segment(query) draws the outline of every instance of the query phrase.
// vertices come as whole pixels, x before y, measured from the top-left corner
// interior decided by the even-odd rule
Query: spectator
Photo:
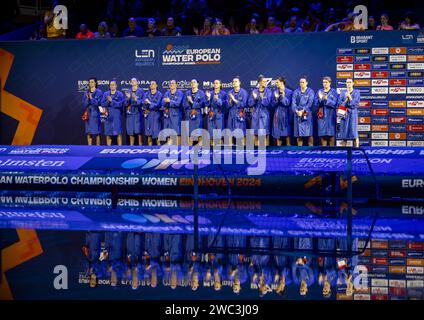
[[[280,27],[276,26],[276,22],[274,17],[272,16],[270,16],[268,17],[267,28],[264,29],[262,33],[281,33],[282,31],[282,29]]]
[[[196,35],[204,36],[208,36],[212,34],[212,29],[213,31],[212,24],[212,18],[208,17],[204,18],[203,29],[199,32],[197,28],[195,28],[193,29]]]
[[[78,33],[77,32],[76,39],[90,39],[94,38],[94,33],[89,30],[86,24],[81,24],[80,26],[80,30]]]
[[[124,30],[123,35],[123,37],[143,37],[144,35],[144,31],[142,27],[137,25],[135,18],[131,17],[128,21],[128,27]]]
[[[377,29],[376,24],[376,22],[374,16],[369,16],[368,21],[368,30],[375,30]]]
[[[66,30],[64,29],[56,29],[54,25],[54,19],[55,15],[54,15],[53,11],[50,10],[45,12],[44,20],[45,26],[46,24],[47,38],[50,39],[56,39],[65,38],[66,34]]]
[[[420,25],[417,23],[416,22],[415,15],[411,12],[407,12],[404,17],[404,21],[400,24],[399,29],[400,30],[418,30],[420,29]]]
[[[94,33],[94,38],[98,39],[103,38],[110,38],[111,36],[109,32],[108,31],[108,27],[106,22],[104,21],[103,21],[99,23],[98,27],[98,31]]]
[[[382,14],[380,19],[381,23],[377,28],[377,30],[382,30],[389,31],[393,30],[393,28],[392,26],[388,24],[389,18],[387,14]]]
[[[180,27],[175,26],[174,19],[173,17],[169,17],[167,20],[167,26],[161,30],[163,31],[161,32],[163,36],[178,36],[182,35],[182,32]]]
[[[239,32],[238,25],[237,27],[236,22],[234,16],[231,16],[229,19],[229,28],[230,34],[238,34]]]
[[[230,35],[230,31],[224,26],[221,19],[217,18],[215,21],[214,30],[213,28],[212,34],[213,36],[226,35]]]
[[[298,25],[297,16],[292,16],[289,21],[288,24],[288,26],[285,30],[284,28],[284,32],[302,32],[302,30]]]
[[[147,26],[147,30],[146,32],[148,37],[154,37],[161,36],[161,32],[157,29],[156,24],[156,22],[154,18],[149,18],[148,21]]]
[[[119,28],[116,22],[113,22],[111,27],[110,30],[110,34],[112,38],[118,38],[120,36],[119,29]]]
[[[257,28],[257,23],[255,18],[252,18],[249,24],[247,24],[246,29],[246,33],[251,34],[258,34],[260,33],[258,29]]]
[[[30,38],[30,40],[46,40],[47,38],[46,29],[46,25],[43,23],[42,22],[36,30],[35,30],[33,34]]]

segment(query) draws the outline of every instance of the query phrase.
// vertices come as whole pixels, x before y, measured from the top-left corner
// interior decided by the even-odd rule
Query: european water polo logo
[[[179,45],[167,44],[162,54],[162,65],[200,65],[221,64],[221,48],[192,48],[188,45]]]

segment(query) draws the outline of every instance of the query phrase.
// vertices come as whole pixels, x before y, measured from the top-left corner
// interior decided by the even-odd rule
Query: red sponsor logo
[[[388,78],[389,76],[389,72],[385,71],[375,71],[373,72],[372,73],[372,78]]]
[[[369,108],[371,105],[371,101],[367,101],[363,100],[365,101],[360,101],[359,106],[365,108]]]
[[[337,59],[337,63],[352,63],[353,61],[353,56],[338,56]]]
[[[388,295],[378,294],[375,294],[371,295],[371,300],[388,300]]]
[[[408,249],[417,250],[424,250],[424,242],[409,242],[407,243],[407,247]]]
[[[391,250],[389,253],[390,257],[406,257],[406,251],[402,250]]]
[[[371,122],[371,118],[369,117],[359,117],[359,123],[364,124],[370,124]]]
[[[391,48],[390,49],[390,54],[406,54],[407,49],[405,48],[407,47],[393,47]]]
[[[389,123],[406,123],[407,121],[406,117],[389,117]]]
[[[371,110],[372,114],[372,115],[379,116],[384,116],[388,115],[389,111],[388,109],[373,109]]]
[[[394,287],[390,287],[389,290],[389,294],[392,296],[405,296],[407,291],[406,288]]]
[[[389,81],[389,85],[392,86],[406,86],[407,80],[405,79],[392,79]]]
[[[388,259],[386,258],[372,258],[372,264],[379,265],[388,265]]]
[[[372,131],[379,132],[387,132],[389,128],[389,126],[387,125],[372,125]],[[372,247],[375,248],[377,247]],[[385,248],[387,248],[386,246]]]
[[[369,70],[371,69],[371,65],[369,64],[355,64],[354,66],[354,70]]]
[[[391,132],[390,134],[389,132],[389,139],[392,140],[406,140],[407,136],[406,133],[395,132]]]
[[[408,125],[407,128],[408,131],[419,132],[424,132],[424,125]]]

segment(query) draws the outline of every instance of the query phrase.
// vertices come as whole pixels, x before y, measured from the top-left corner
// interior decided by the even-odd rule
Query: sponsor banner
[[[406,296],[407,291],[406,287],[389,287],[389,293],[392,297],[401,297]]]
[[[358,257],[358,264],[363,265],[367,265],[371,264],[371,258],[369,257],[362,256]]]
[[[414,71],[412,72],[408,72],[407,74],[409,78],[420,78],[424,77],[424,71]]]
[[[417,266],[424,267],[424,259],[416,259],[411,258],[407,259],[407,265],[410,266]]]
[[[407,48],[407,53],[410,54],[414,55],[415,54],[424,54],[424,47],[411,47]]]
[[[372,256],[375,257],[387,257],[388,255],[388,251],[386,250],[373,249],[372,252]]]
[[[407,90],[407,94],[424,94],[424,87],[408,87]]]
[[[371,300],[375,301],[376,300],[381,300],[379,301],[383,300],[386,301],[384,300],[388,300],[388,295],[380,294],[372,294],[371,296]]]
[[[371,295],[369,294],[354,294],[354,300],[359,300],[357,301],[363,300],[361,301],[367,300],[371,300]]]
[[[403,124],[407,122],[407,118],[405,117],[389,117],[389,123],[392,124]]]
[[[410,108],[423,108],[424,110],[424,100],[411,100],[413,101],[409,100],[411,101],[407,101],[407,107]]]
[[[403,117],[401,116],[406,116],[406,109],[389,109],[389,115],[392,116],[398,116]]]
[[[407,287],[410,288],[424,288],[424,280],[407,280]]]
[[[391,257],[398,258],[405,258],[406,256],[406,250],[390,250],[389,252],[389,256]],[[390,248],[394,248],[391,246],[390,244]]]
[[[365,54],[369,54],[371,53],[371,49],[369,48],[356,48],[355,50],[355,54],[361,54],[361,55]]]
[[[371,70],[371,64],[366,64],[362,63],[360,64],[354,64],[354,68],[353,69],[359,71],[367,70]],[[351,70],[351,69],[347,69],[350,70]]]
[[[362,109],[358,109],[358,116],[361,117],[370,117],[371,115],[371,109],[364,109],[360,108]],[[405,113],[406,115],[406,112]]]
[[[408,131],[417,132],[424,132],[424,125],[408,125],[407,128]]]
[[[361,124],[370,124],[371,122],[371,118],[369,117],[359,117],[358,119],[358,123]]]
[[[406,140],[407,138],[407,137],[406,133],[402,132],[390,132],[389,137],[390,140],[401,140]],[[405,143],[404,141],[403,142],[402,144],[406,144]]]
[[[389,84],[389,83],[388,79],[375,79],[371,80],[371,85],[374,86],[388,86]]]
[[[407,69],[410,70],[424,70],[424,62],[422,63],[407,63]]]
[[[408,147],[424,147],[424,141],[408,141],[407,144]]]
[[[386,141],[380,140],[382,141],[377,140],[376,141],[372,141],[371,144],[372,147],[381,147],[390,145],[388,143],[388,141]]]
[[[363,125],[359,124],[358,127],[358,131],[361,132],[367,132],[371,131],[371,126],[369,125]]]
[[[337,86],[340,87],[346,86],[346,80],[337,80]]]
[[[354,78],[357,79],[366,79],[371,78],[371,72],[367,71],[359,71],[361,72],[356,71],[355,73],[354,71]]]
[[[407,67],[405,63],[391,63],[390,65],[390,69],[393,70],[402,70],[407,68],[405,67]]]
[[[391,47],[389,51],[390,54],[406,54],[407,50],[407,48],[405,47]]]
[[[360,146],[363,147],[370,147],[371,145],[371,141],[369,140],[360,140]],[[341,143],[337,145],[337,146],[341,146]]]
[[[372,107],[378,107],[387,108],[388,106],[388,101],[372,101],[371,104]]]
[[[372,59],[373,62],[386,62],[390,59],[389,58],[388,56],[380,56],[376,55],[378,56],[373,56]],[[406,62],[406,58],[405,56],[405,60]],[[395,61],[393,62],[397,62],[399,61]]]
[[[407,266],[407,273],[410,274],[424,274],[424,267],[414,266]]]
[[[383,54],[389,54],[389,48],[387,47],[383,47],[379,48],[372,48],[372,54],[374,55],[381,54],[385,55]]]
[[[407,122],[409,124],[423,124],[424,122],[424,117],[408,117]]]
[[[408,74],[404,71],[390,71],[390,77],[393,78],[405,78],[407,75]]]
[[[388,124],[388,117],[386,116],[374,116],[372,117],[371,118],[371,123],[374,124]]]
[[[359,102],[359,107],[362,108],[369,108],[371,105],[371,101],[370,101],[363,100]]]
[[[424,80],[422,79],[408,79],[408,85],[411,86],[420,86],[424,85]]]
[[[371,279],[371,286],[376,287],[386,287],[390,284],[389,283],[388,279]]]
[[[406,62],[407,60],[406,55],[391,55],[390,58],[390,62]],[[386,60],[385,60],[383,61],[388,61]]]
[[[388,116],[389,112],[389,109],[384,109],[378,108],[380,109],[373,109],[371,110],[371,114],[374,116]]]
[[[389,139],[389,134],[387,133],[372,133],[371,135],[371,139],[376,140],[385,140]]]
[[[364,86],[369,87],[371,84],[371,80],[361,80],[355,79],[354,82],[354,86]]]
[[[406,145],[406,141],[389,141],[389,146],[392,147],[405,147]]]
[[[373,71],[372,74],[372,78],[388,78],[389,76],[389,72],[387,71]]]
[[[420,55],[408,55],[408,62],[424,62],[424,54]]]
[[[389,282],[389,287],[404,288],[406,288],[406,280],[394,279],[390,279]]]
[[[340,55],[348,55],[353,54],[353,48],[340,48],[338,49],[337,50],[337,54]]]
[[[387,63],[373,63],[372,65],[372,69],[375,70],[388,70],[389,68],[389,64]],[[401,68],[396,68],[399,69]]]
[[[370,94],[371,92],[371,88],[364,88],[360,87],[356,89],[362,94],[360,95],[365,94]],[[345,88],[340,88],[340,90],[338,90],[339,95],[342,89],[343,91],[344,89]],[[377,88],[380,89],[382,88]]]
[[[389,91],[387,87],[373,87],[371,91],[372,94],[388,94]],[[406,88],[405,91],[406,93]],[[390,89],[392,89],[391,87]]]
[[[389,90],[390,94],[406,94],[407,90],[406,87],[390,87]]]
[[[349,79],[353,78],[353,72],[337,72],[336,77],[342,79]]]
[[[410,108],[412,109],[407,109],[407,116],[424,116],[424,109],[416,109]]]
[[[371,294],[378,295],[387,295],[388,293],[388,287],[372,287],[371,290]]]
[[[397,101],[394,100],[390,101],[389,102],[389,107],[396,108],[405,108],[407,104],[406,101],[399,101],[401,100]]]
[[[422,132],[408,132],[407,135],[407,140],[411,140],[415,141],[420,140],[424,140],[424,133]]]
[[[394,258],[390,258],[389,260],[389,264],[392,265],[404,265],[406,264],[406,260],[404,259]]]
[[[384,240],[372,240],[371,243],[371,248],[374,249],[388,249],[388,241]]]
[[[406,272],[406,266],[389,266],[389,273],[398,274],[405,274]]]
[[[407,82],[406,79],[390,79],[389,84],[391,86],[406,86]]]
[[[371,57],[369,56],[355,56],[355,62],[369,62],[371,61]]]
[[[424,250],[424,242],[418,242],[408,241],[407,244],[407,249],[416,250]]]
[[[382,132],[387,132],[388,130],[388,125],[372,125],[371,130],[371,131]]]
[[[424,258],[424,251],[412,251],[408,250],[407,255],[407,257],[412,258]]]
[[[389,269],[388,266],[384,266],[380,265],[382,266],[372,266],[371,271],[373,273],[378,274],[382,274],[387,275]],[[406,269],[405,272],[406,274]]]
[[[339,63],[342,64],[353,63],[354,59],[354,57],[352,56],[337,56],[336,60],[338,64]]]
[[[353,64],[337,64],[337,71],[349,71],[353,70]]]

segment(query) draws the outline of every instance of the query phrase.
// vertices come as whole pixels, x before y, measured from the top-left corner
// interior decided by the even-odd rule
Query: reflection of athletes
[[[108,271],[110,274],[110,285],[113,287],[117,287],[118,281],[122,276],[123,270],[124,268],[122,256],[123,256],[123,233],[119,232],[105,232],[105,246],[107,253],[108,267]]]
[[[309,146],[313,146],[313,126],[312,107],[314,99],[314,91],[308,87],[308,81],[306,76],[302,76],[299,81],[300,87],[294,91],[292,98],[292,110],[294,114],[294,137],[296,137],[298,146],[303,146],[303,139],[307,138]]]
[[[318,135],[320,137],[322,146],[335,146],[336,120],[336,109],[338,96],[336,90],[331,87],[331,77],[325,76],[322,81],[323,85],[323,89],[318,90],[315,96],[314,106],[315,111],[317,115]]]
[[[358,109],[360,101],[360,92],[353,88],[353,79],[346,79],[346,90],[344,90],[340,93],[338,101],[337,122],[339,123],[339,128],[338,132],[337,137],[342,140],[342,146],[347,146],[347,140],[353,140],[354,146],[359,148],[358,127]]]

